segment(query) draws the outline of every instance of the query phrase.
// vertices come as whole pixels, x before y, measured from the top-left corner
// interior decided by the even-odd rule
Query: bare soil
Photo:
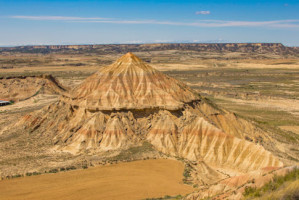
[[[58,99],[57,95],[40,94],[8,106],[0,107],[0,176],[4,177],[19,174],[23,175],[27,172],[39,172],[43,173],[50,170],[75,165],[78,170],[53,174],[48,174],[0,181],[0,199],[61,199],[62,195],[66,199],[141,199],[169,195],[186,194],[192,192],[192,188],[182,184],[183,164],[170,160],[150,160],[116,164],[102,166],[106,163],[117,163],[124,160],[129,161],[138,159],[159,157],[158,153],[143,147],[127,151],[121,154],[115,152],[115,157],[104,157],[107,155],[97,155],[96,159],[83,156],[75,157],[63,154],[59,157],[54,157],[50,154],[40,153],[41,149],[46,148],[44,144],[53,145],[45,138],[36,146],[33,140],[40,137],[24,132],[18,132],[17,134],[7,135],[1,133],[8,125],[18,122],[22,116],[52,103]],[[285,58],[279,55],[267,54],[254,54],[237,52],[229,53],[168,50],[162,51],[152,51],[134,52],[138,56],[147,61],[151,65],[169,75],[186,83],[200,94],[210,99],[219,106],[233,112],[242,117],[252,120],[271,134],[277,141],[281,141],[280,150],[288,153],[292,156],[286,159],[294,163],[299,162],[299,149],[298,145],[299,137],[299,109],[299,57]],[[17,53],[0,54],[0,77],[15,76],[26,76],[46,74],[51,74],[65,87],[72,88],[78,85],[87,77],[102,67],[111,63],[123,53],[117,53],[108,55],[85,52],[78,54],[49,54]],[[81,170],[83,161],[94,165],[102,165],[85,170]],[[144,150],[143,157],[139,155],[140,149]]]
[[[131,200],[158,197],[162,197],[166,195],[184,195],[193,191],[193,188],[189,185],[182,184],[183,172],[184,167],[182,163],[174,160],[159,159],[157,160],[136,161],[128,163],[123,163],[96,167],[84,170],[80,170],[65,172],[54,174],[48,174],[0,181],[0,199],[3,200],[49,200],[56,199],[73,200],[86,199],[90,200],[95,199],[110,200],[129,199]]]

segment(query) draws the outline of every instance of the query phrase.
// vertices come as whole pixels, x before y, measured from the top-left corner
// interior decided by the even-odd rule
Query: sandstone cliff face
[[[245,140],[244,138],[266,137],[263,132],[255,128],[251,123],[237,117],[233,114],[222,110],[198,95],[182,83],[159,72],[143,62],[132,54],[128,53],[113,64],[103,68],[92,76],[68,94],[64,94],[59,101],[37,112],[26,116],[19,122],[18,126],[22,126],[31,131],[40,131],[48,135],[52,135],[56,150],[68,151],[76,154],[86,150],[93,152],[125,149],[133,145],[138,145],[147,140],[158,150],[168,155],[183,158],[190,161],[202,163],[200,169],[213,172],[216,181],[223,176],[212,168],[223,168],[238,172],[246,172],[267,167],[281,167],[283,163],[260,145]]]

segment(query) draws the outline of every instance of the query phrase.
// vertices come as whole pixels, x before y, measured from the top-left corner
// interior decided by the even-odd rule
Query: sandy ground
[[[58,97],[58,95],[39,94],[40,95],[36,95],[36,96],[26,100],[15,103],[13,105],[5,106],[0,107],[0,112],[18,111],[22,109],[30,108],[35,107],[41,107],[49,104],[55,101],[57,101]]]
[[[299,135],[299,126],[280,126],[281,129],[288,131],[290,131]]]
[[[66,66],[62,66],[58,64],[55,66],[34,66],[22,67],[6,69],[1,69],[1,73],[33,72],[44,72],[67,71],[79,71],[84,72],[88,71],[90,72],[94,72],[98,70],[102,67],[101,65],[91,64],[82,67]],[[268,68],[275,69],[299,69],[299,63],[289,64],[267,64],[259,63],[237,62],[232,62],[226,61],[228,62],[221,62],[220,64],[226,63],[225,64],[227,68],[242,69],[264,69]],[[211,68],[210,63],[205,63],[195,64],[191,63],[187,64],[167,63],[160,64],[156,63],[150,63],[153,67],[161,71],[166,71],[173,70],[177,71],[194,70],[209,68]],[[82,61],[82,59],[79,60]],[[216,64],[217,67],[217,61]]]
[[[96,71],[101,68],[98,66],[90,66],[78,67],[60,66],[53,66],[49,67],[46,66],[42,67],[24,67],[8,69],[1,69],[2,74],[3,73],[7,73],[26,72],[47,72],[64,71],[92,71],[92,72]]]
[[[254,69],[252,68],[261,69],[267,68],[280,69],[282,68],[287,69],[298,69],[299,65],[297,63],[295,64],[273,64],[275,65],[267,64],[251,63],[238,63],[234,65],[234,68],[249,68]]]
[[[158,70],[163,71],[168,71],[173,70],[178,71],[195,70],[209,67],[205,65],[188,64],[149,64]]]
[[[276,99],[266,100],[257,100],[259,101],[251,100],[245,100],[229,98],[221,97],[224,100],[226,100],[234,102],[238,104],[241,104],[253,106],[261,108],[266,108],[274,110],[280,110],[288,112],[296,116],[299,116],[299,100],[294,100],[280,99],[274,100]]]
[[[241,62],[243,63],[227,62],[222,62],[225,63],[227,65],[226,68],[241,69],[270,69],[297,69],[299,68],[299,64],[274,64],[276,65],[270,64],[251,63]],[[174,70],[176,71],[195,70],[207,68],[211,68],[211,67],[208,63],[206,63],[201,64],[152,64],[155,68],[161,71],[165,71]]]
[[[166,195],[171,195],[186,194],[192,192],[192,186],[182,184],[184,164],[174,160],[157,159],[159,160],[154,160],[138,161],[91,168],[84,170],[80,170],[65,172],[54,174],[48,174],[0,181],[0,200],[51,200],[56,199],[71,200],[82,199],[86,200],[99,199],[103,200],[107,199],[111,200],[115,199],[120,200],[130,199],[131,200],[158,197],[162,197]]]

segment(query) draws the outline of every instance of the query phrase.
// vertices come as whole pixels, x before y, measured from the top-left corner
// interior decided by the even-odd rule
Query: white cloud
[[[56,20],[69,22],[76,23],[96,23],[119,24],[145,24],[164,25],[181,26],[204,27],[263,27],[286,28],[299,28],[299,19],[289,20],[283,20],[261,21],[238,21],[216,20],[199,20],[192,22],[167,21],[149,20],[122,20],[102,18],[95,17],[95,18],[78,17],[56,16],[12,16],[8,18],[24,20]]]
[[[10,16],[9,18],[19,19],[30,20],[57,20],[61,21],[76,20],[103,20],[108,18],[102,18],[94,17],[96,18],[81,17],[77,17],[61,16]]]
[[[198,11],[194,14],[199,15],[208,15],[212,12],[208,11]]]
[[[194,22],[180,22],[166,21],[144,20],[131,20],[133,21],[127,20],[94,20],[89,21],[73,21],[71,22],[92,23],[101,23],[122,24],[147,24],[164,25],[183,26],[204,27],[264,27],[285,28],[299,28],[299,20],[287,20],[265,21],[235,21],[213,20],[201,20]]]

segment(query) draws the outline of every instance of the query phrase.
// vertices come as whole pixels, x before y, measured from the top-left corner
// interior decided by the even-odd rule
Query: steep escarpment
[[[155,51],[176,50],[180,50],[184,51],[189,50],[203,52],[233,52],[256,53],[268,53],[278,55],[294,55],[298,54],[298,49],[295,47],[287,47],[280,43],[157,43],[155,44],[121,44],[117,45],[113,44],[99,45],[60,45],[38,46],[28,46],[10,47],[6,47],[0,48],[0,52],[15,52],[38,53],[74,53],[91,52],[95,52],[99,54],[110,54],[123,53],[133,51]]]

